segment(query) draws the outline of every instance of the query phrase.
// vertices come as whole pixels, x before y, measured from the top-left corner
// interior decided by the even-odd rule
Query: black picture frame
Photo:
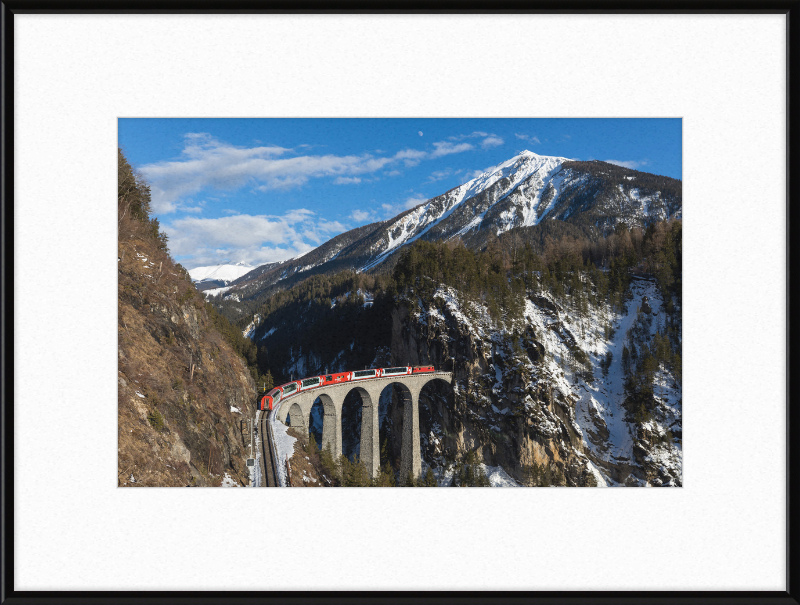
[[[243,604],[258,603],[392,603],[397,605],[424,602],[453,603],[468,605],[494,602],[572,605],[602,605],[618,603],[646,603],[656,605],[677,603],[720,604],[781,604],[800,603],[800,539],[797,500],[791,497],[800,483],[800,448],[793,446],[792,437],[800,435],[800,416],[791,404],[791,346],[796,330],[791,323],[790,286],[792,210],[800,203],[800,179],[792,176],[798,160],[792,161],[792,149],[800,147],[800,96],[796,92],[800,61],[800,2],[713,1],[690,2],[682,1],[541,1],[505,4],[488,9],[475,3],[451,2],[432,7],[407,3],[339,3],[335,6],[277,0],[267,3],[243,0],[228,2],[132,0],[113,2],[78,0],[1,0],[0,9],[2,20],[2,219],[3,230],[2,261],[2,394],[2,582],[0,597],[2,603],[176,603],[216,603],[228,600]],[[762,592],[721,591],[667,591],[462,592],[316,592],[310,593],[278,592],[267,594],[255,592],[167,592],[161,591],[75,592],[43,591],[29,592],[15,590],[14,575],[14,338],[14,20],[16,14],[134,13],[157,14],[259,13],[333,13],[531,13],[602,14],[625,13],[665,14],[786,14],[787,20],[786,90],[787,121],[786,290],[787,325],[786,442],[786,521],[786,591]]]

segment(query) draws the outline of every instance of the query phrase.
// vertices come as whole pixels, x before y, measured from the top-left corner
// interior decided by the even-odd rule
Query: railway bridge
[[[388,385],[397,385],[403,399],[403,427],[400,476],[405,477],[411,471],[416,478],[421,475],[419,420],[419,395],[424,386],[433,381],[443,381],[452,385],[452,372],[437,371],[431,373],[382,377],[327,385],[298,393],[280,401],[274,410],[272,420],[276,418],[283,422],[288,416],[289,426],[297,428],[307,434],[310,426],[310,413],[315,402],[319,397],[324,409],[321,449],[330,449],[335,459],[342,454],[342,410],[345,398],[351,391],[357,391],[362,400],[362,412],[360,446],[360,457],[373,478],[377,475],[380,464],[379,427],[379,399],[382,392]]]

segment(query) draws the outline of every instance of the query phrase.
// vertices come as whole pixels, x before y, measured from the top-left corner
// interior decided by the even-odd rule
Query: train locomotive
[[[434,366],[408,366],[368,369],[315,376],[289,382],[273,388],[259,399],[258,409],[262,411],[271,411],[280,401],[297,393],[327,385],[386,377],[404,376],[435,372]]]

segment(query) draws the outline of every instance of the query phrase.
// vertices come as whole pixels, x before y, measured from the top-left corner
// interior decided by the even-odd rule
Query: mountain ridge
[[[598,237],[620,222],[643,228],[655,221],[682,217],[682,185],[680,180],[638,171],[597,160],[583,161],[553,156],[544,156],[525,150],[513,157],[490,168],[479,175],[392,218],[358,227],[338,235],[304,255],[280,262],[259,266],[227,284],[230,288],[223,294],[240,300],[254,297],[285,280],[288,287],[301,276],[345,270],[360,272],[382,271],[399,250],[419,239],[431,241],[461,239],[469,248],[484,249],[488,242],[515,228],[534,227],[547,220],[557,220],[572,224]]]

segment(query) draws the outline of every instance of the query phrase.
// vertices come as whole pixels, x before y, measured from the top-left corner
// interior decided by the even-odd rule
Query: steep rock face
[[[132,232],[119,243],[118,409],[119,486],[216,486],[227,476],[227,482],[245,486],[250,479],[245,462],[247,453],[243,420],[255,411],[255,386],[247,368],[213,326],[202,301],[184,270],[173,263],[166,252],[155,245],[153,240],[135,234],[136,225],[131,225]]]
[[[591,325],[581,321],[548,297],[528,292],[524,322],[502,325],[492,320],[479,304],[462,301],[455,290],[440,288],[431,300],[408,301],[392,313],[392,364],[431,364],[456,374],[453,391],[443,385],[426,388],[421,395],[420,422],[424,461],[444,472],[473,449],[485,465],[500,466],[519,483],[530,484],[529,470],[533,465],[550,467],[563,475],[565,485],[682,485],[682,473],[680,388],[663,366],[656,376],[656,395],[648,406],[647,419],[635,418],[633,404],[626,398],[621,365],[622,345],[636,334],[654,334],[653,318],[660,314],[660,298],[652,284],[635,283],[626,312],[620,316],[599,308],[591,311],[598,319]],[[600,328],[604,312],[617,333],[605,339]],[[612,351],[617,361],[604,369],[602,361]]]
[[[537,369],[524,349],[516,348],[502,329],[493,330],[486,316],[475,305],[473,319],[464,314],[453,291],[441,291],[434,304],[425,309],[420,300],[416,306],[402,307],[393,314],[392,351],[393,363],[432,363],[438,368],[453,371],[455,380],[453,392],[443,385],[428,387],[421,394],[420,423],[424,462],[445,471],[471,451],[477,451],[480,461],[489,466],[499,466],[520,483],[526,483],[524,466],[552,465],[566,475],[566,485],[586,485],[587,470],[580,430],[575,423],[574,402],[545,380],[539,380]],[[529,332],[523,343],[537,357],[541,357],[543,346]],[[570,466],[580,470],[568,474]]]

